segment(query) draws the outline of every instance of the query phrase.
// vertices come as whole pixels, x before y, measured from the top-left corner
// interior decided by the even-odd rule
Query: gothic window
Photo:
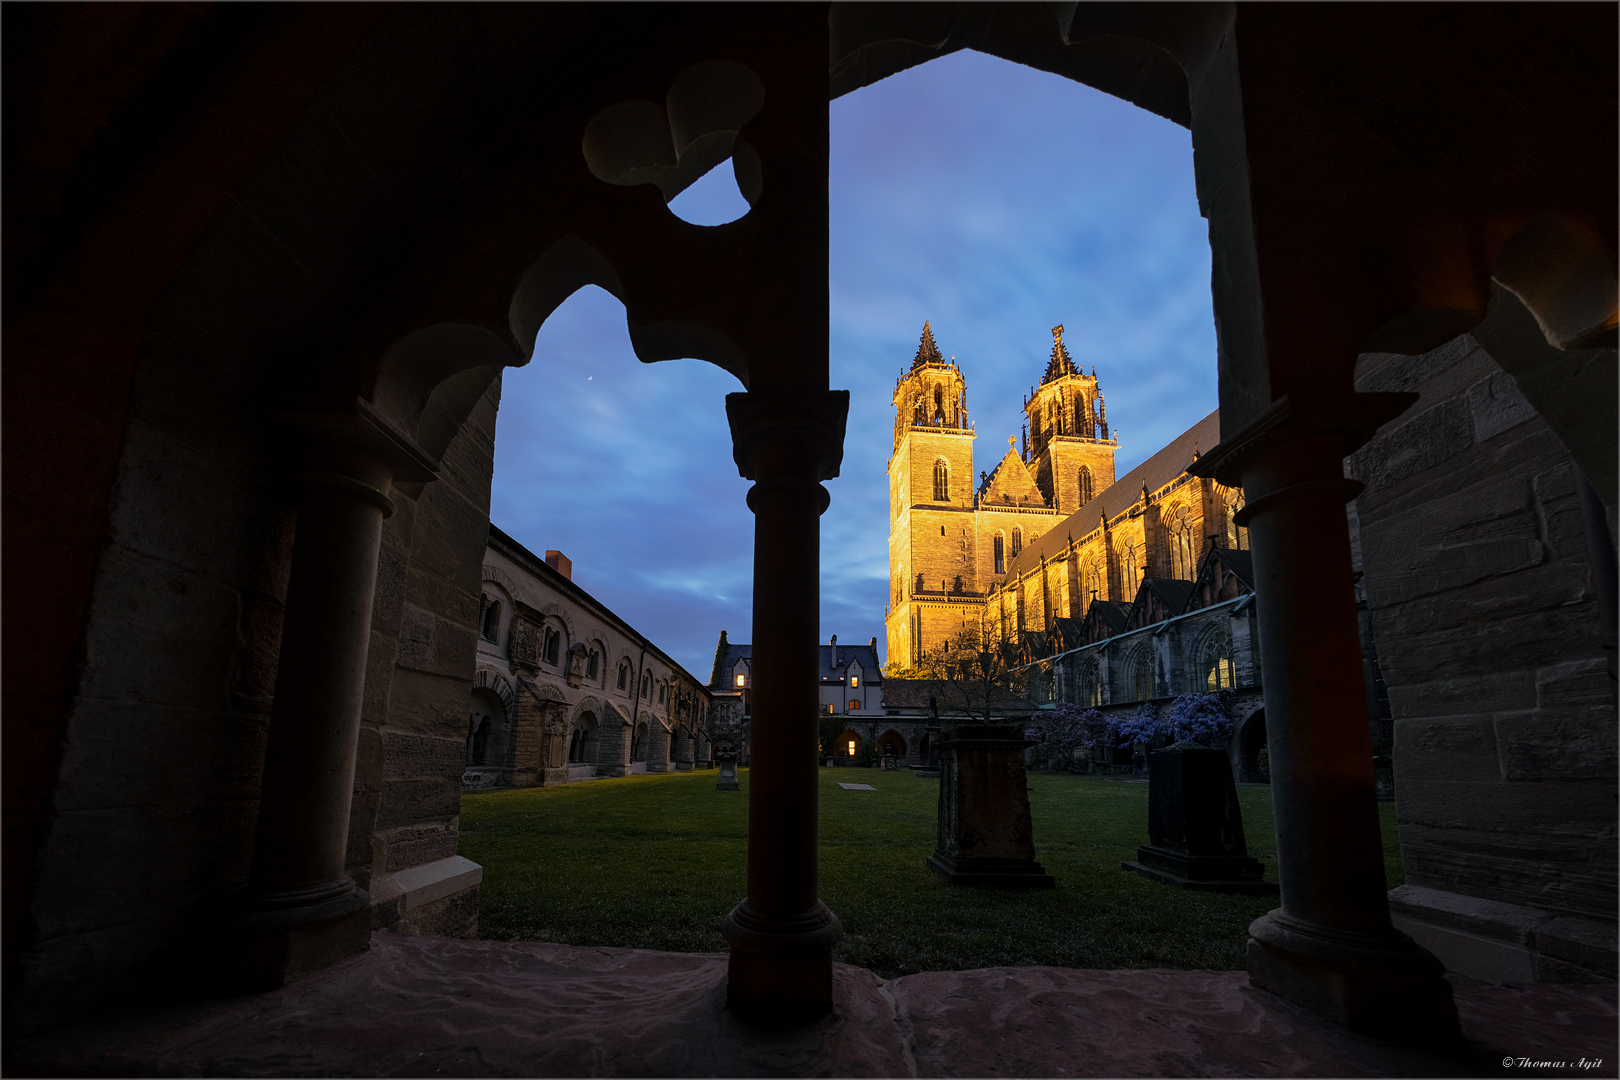
[[[630,666],[626,661],[619,666],[617,682],[617,688],[621,690],[627,689]]]
[[[641,696],[644,698],[650,697],[652,682],[650,673],[644,673],[641,689]]]
[[[1093,485],[1092,474],[1087,466],[1080,466],[1078,477],[1079,505],[1083,506],[1093,498]]]
[[[593,649],[589,653],[586,668],[586,678],[594,680],[598,678],[599,672],[599,653]]]
[[[1202,685],[1199,689],[1209,692],[1233,689],[1235,685],[1235,675],[1231,655],[1231,639],[1223,630],[1216,630],[1207,636],[1200,649],[1199,669]]]
[[[1102,704],[1100,671],[1096,658],[1091,658],[1082,666],[1079,683],[1079,694],[1080,704],[1089,707],[1098,707]]]
[[[667,693],[667,686],[660,682],[658,689],[658,700],[660,704],[664,703],[666,701]]]
[[[964,588],[964,579],[959,575],[954,578],[952,591],[956,593],[961,593]]]
[[[1242,491],[1236,491],[1231,493],[1225,503],[1225,541],[1228,548],[1246,551],[1248,547],[1247,527],[1237,525],[1234,519],[1236,514],[1246,505]]]
[[[994,572],[998,574],[1005,574],[1004,538],[999,532],[993,539]]]
[[[944,502],[949,500],[949,470],[948,465],[944,460],[940,460],[935,463],[933,471],[933,501]]]
[[[1131,682],[1135,701],[1147,701],[1154,697],[1154,682],[1151,656],[1147,650],[1141,648],[1134,656],[1131,668]]]
[[[1022,548],[1022,533],[1021,529],[1016,527],[1012,530],[1011,541],[1011,555],[1015,557],[1019,554]]]
[[[1140,566],[1138,562],[1136,549],[1134,544],[1127,542],[1120,554],[1120,576],[1122,587],[1122,599],[1130,600],[1134,598],[1139,585]]]
[[[481,607],[480,636],[491,642],[497,642],[501,606],[499,602],[488,597],[483,597]]]
[[[543,653],[543,657],[546,663],[554,665],[559,662],[561,633],[552,628],[547,628],[545,632],[545,641]]]
[[[1173,512],[1169,527],[1172,568],[1171,578],[1181,580],[1190,580],[1194,577],[1197,548],[1196,539],[1193,532],[1192,515],[1189,507],[1183,505]]]

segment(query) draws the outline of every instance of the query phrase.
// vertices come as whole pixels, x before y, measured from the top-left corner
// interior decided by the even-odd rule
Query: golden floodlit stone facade
[[[1024,402],[1027,435],[1021,452],[1014,438],[994,470],[973,483],[973,427],[968,418],[965,380],[954,360],[945,361],[926,322],[917,353],[895,390],[895,443],[889,466],[891,595],[886,621],[889,660],[902,667],[910,666],[979,621],[1005,641],[1027,631],[1047,631],[1058,618],[1082,619],[1093,600],[1130,604],[1146,578],[1194,579],[1200,554],[1210,546],[1247,548],[1245,532],[1232,517],[1243,504],[1241,491],[1185,472],[1200,451],[1219,442],[1218,412],[1213,412],[1116,484],[1117,437],[1111,436],[1095,369],[1087,376],[1074,363],[1056,326],[1050,358],[1039,385]]]

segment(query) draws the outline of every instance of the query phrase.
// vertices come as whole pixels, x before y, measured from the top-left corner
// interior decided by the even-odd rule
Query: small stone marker
[[[1139,848],[1137,862],[1122,862],[1122,869],[1131,870],[1153,879],[1191,889],[1276,896],[1278,884],[1262,881],[1264,865],[1248,854],[1228,754],[1188,741],[1148,755],[1150,844]]]
[[[848,790],[871,791],[878,790],[874,787],[866,784],[850,783],[839,783],[840,787]]]

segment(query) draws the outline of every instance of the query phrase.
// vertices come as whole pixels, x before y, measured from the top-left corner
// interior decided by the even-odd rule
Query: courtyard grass
[[[1054,890],[1016,892],[946,885],[923,864],[935,845],[938,783],[900,770],[820,769],[820,894],[845,927],[834,957],[890,977],[919,971],[1038,964],[1094,968],[1242,969],[1249,922],[1276,905],[1272,898],[1218,895],[1173,888],[1119,869],[1146,840],[1147,788],[1145,782],[1032,772],[1029,785],[1038,858],[1058,882]],[[715,770],[463,796],[460,853],[484,866],[480,926],[484,938],[704,952],[724,951],[719,922],[744,894],[748,771],[741,771],[743,792],[716,792]],[[1237,789],[1249,850],[1267,864],[1267,880],[1276,880],[1270,788],[1246,785]],[[1402,882],[1392,803],[1379,804],[1389,888]],[[839,783],[870,784],[874,791],[847,791]]]

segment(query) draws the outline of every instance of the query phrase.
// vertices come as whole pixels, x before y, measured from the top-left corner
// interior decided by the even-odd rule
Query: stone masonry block
[[[1616,875],[1613,857],[1614,837],[1549,834],[1516,836],[1465,829],[1441,829],[1402,825],[1401,844],[1408,883],[1534,907],[1541,910],[1612,919]]]
[[[458,816],[460,807],[460,771],[453,777],[443,777],[384,780],[382,790],[382,801],[378,815],[378,828],[427,822]]]
[[[1489,716],[1470,715],[1457,717],[1401,718],[1394,722],[1394,767],[1398,788],[1409,782],[1432,780],[1489,782],[1500,778],[1495,732]]]
[[[459,839],[456,823],[453,819],[445,822],[389,828],[379,834],[386,846],[386,870],[390,873],[449,857],[455,854]]]
[[[233,668],[238,659],[241,610],[239,595],[219,582],[140,555],[121,546],[112,544],[103,554],[94,597],[80,686],[83,697],[194,707],[222,711],[229,707]],[[130,641],[141,641],[143,648],[129,649]]]
[[[1522,394],[1513,378],[1505,372],[1498,370],[1468,388],[1467,396],[1474,427],[1474,437],[1477,442],[1482,442],[1535,417],[1535,409]]]
[[[1448,717],[1464,713],[1481,711],[1486,702],[1494,711],[1508,711],[1533,708],[1537,701],[1532,671],[1508,670],[1388,686],[1393,714],[1400,718]],[[1389,665],[1383,665],[1388,678]]]
[[[413,604],[406,604],[401,621],[401,630],[396,652],[396,661],[399,666],[436,674],[470,679],[475,666],[476,638],[472,628],[449,621]]]
[[[1610,709],[1544,710],[1501,717],[1495,721],[1496,739],[1502,777],[1511,780],[1552,780],[1571,779],[1614,780],[1620,767],[1617,751],[1615,715]]]
[[[397,639],[391,634],[378,632],[375,628],[369,638],[366,665],[366,675],[363,692],[362,707],[362,722],[375,726],[386,723],[396,661]]]
[[[1536,704],[1543,709],[1566,708],[1593,708],[1613,711],[1616,701],[1615,684],[1609,676],[1606,660],[1599,655],[1588,659],[1571,661],[1543,666],[1535,672]]]
[[[1365,484],[1368,491],[1377,492],[1434,467],[1467,449],[1473,443],[1473,427],[1466,398],[1456,397],[1441,403],[1402,424],[1398,424],[1379,434],[1352,457],[1352,476]]]
[[[109,810],[124,807],[144,807],[171,812],[190,811],[220,801],[257,800],[269,719],[261,714],[240,715],[192,709],[81,699],[76,705],[68,730],[53,806],[59,811]]]
[[[466,739],[469,697],[472,686],[470,668],[465,678],[451,678],[400,667],[395,669],[388,726],[392,729]]]
[[[1539,609],[1530,608],[1524,596],[1515,604],[1512,590],[1502,585],[1479,589],[1468,595],[1450,594],[1374,614],[1381,667],[1392,688],[1411,682],[1466,678],[1475,673],[1520,669],[1557,660],[1587,643],[1571,634],[1572,628],[1579,630],[1584,614],[1577,595],[1569,598],[1570,606],[1557,605],[1559,581],[1557,572],[1537,576],[1549,581],[1549,588],[1536,599],[1554,601]],[[1596,647],[1596,614],[1591,617],[1590,644]],[[1490,701],[1479,701],[1475,707],[1489,708]]]
[[[467,752],[465,738],[436,736],[386,729],[381,734],[383,753],[381,775],[389,780],[413,777],[440,777],[460,773],[465,763]]]
[[[1578,781],[1520,784],[1498,779],[1491,781],[1415,781],[1402,785],[1397,802],[1403,827],[1408,823],[1472,829],[1511,828],[1516,836],[1533,832],[1597,835],[1611,833],[1616,811],[1614,786]]]
[[[1416,392],[1465,361],[1471,362],[1467,372],[1477,378],[1476,366],[1485,355],[1471,335],[1463,334],[1424,354],[1414,356],[1389,353],[1366,353],[1358,357],[1355,373],[1355,384],[1358,392]]]

